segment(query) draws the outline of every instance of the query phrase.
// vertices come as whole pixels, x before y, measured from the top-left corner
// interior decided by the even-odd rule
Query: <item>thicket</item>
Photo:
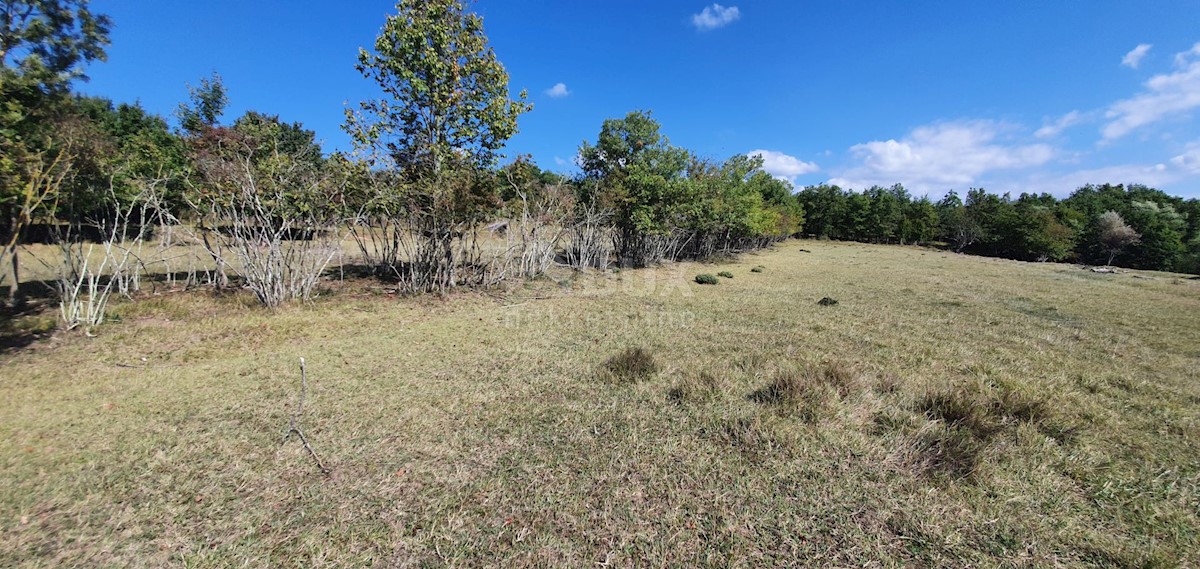
[[[491,284],[507,278],[534,278],[558,262],[578,269],[629,266],[729,255],[770,245],[793,235],[884,243],[945,243],[956,251],[1018,259],[1116,264],[1136,268],[1200,272],[1200,201],[1180,199],[1141,185],[1088,185],[1061,200],[1047,194],[998,195],[972,188],[962,199],[953,190],[939,201],[913,196],[900,184],[857,191],[821,184],[800,190],[764,171],[762,158],[737,155],[719,162],[672,145],[648,110],[604,121],[596,138],[579,146],[580,174],[572,179],[542,170],[526,156],[499,167],[499,153],[529,106],[523,93],[510,99],[507,74],[489,47],[480,19],[456,0],[401,0],[371,50],[362,50],[357,68],[379,86],[379,95],[347,113],[345,127],[356,143],[353,153],[323,154],[311,130],[253,110],[223,124],[227,95],[218,75],[201,81],[171,123],[139,107],[71,93],[87,62],[104,59],[110,21],[89,11],[85,0],[28,2],[42,8],[5,24],[9,48],[0,59],[0,278],[9,287],[9,303],[20,302],[21,244],[39,240],[55,245],[62,258],[46,261],[67,327],[101,321],[108,295],[137,292],[154,234],[161,254],[173,244],[192,245],[208,253],[211,264],[187,267],[185,284],[218,287],[245,285],[267,306],[311,296],[348,235],[364,268],[412,293]]]

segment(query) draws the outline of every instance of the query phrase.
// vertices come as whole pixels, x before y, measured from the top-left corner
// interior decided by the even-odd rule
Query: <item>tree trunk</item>
[[[13,247],[11,254],[11,282],[9,286],[8,302],[9,306],[16,306],[19,293],[19,284],[20,280],[19,273],[19,261],[17,248]]]

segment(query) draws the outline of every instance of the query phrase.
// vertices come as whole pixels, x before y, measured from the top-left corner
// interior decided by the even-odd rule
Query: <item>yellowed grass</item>
[[[1162,273],[1099,275],[1070,266],[983,259],[921,249],[804,241],[714,267],[690,263],[620,273],[568,273],[489,294],[397,299],[382,287],[350,286],[310,304],[268,312],[239,295],[164,294],[113,307],[123,321],[98,328],[95,339],[68,333],[0,357],[0,566],[591,566],[1183,566],[1200,564],[1199,281]],[[282,442],[299,388],[298,358],[306,357],[311,385],[302,425],[333,475],[323,477],[297,441]],[[641,382],[610,381],[604,362],[634,346],[651,351],[659,371]],[[753,396],[785,378],[795,393],[777,401]],[[733,272],[716,286],[695,285],[696,273]],[[956,420],[960,402],[978,424]]]

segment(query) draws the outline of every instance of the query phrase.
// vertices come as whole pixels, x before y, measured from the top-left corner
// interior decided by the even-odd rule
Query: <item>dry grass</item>
[[[631,347],[607,359],[604,363],[604,370],[610,378],[617,382],[624,383],[633,383],[646,380],[659,371],[659,366],[651,351],[641,347]]]
[[[687,264],[652,270],[559,276],[510,289],[502,300],[485,295],[402,299],[374,286],[351,287],[312,303],[262,311],[243,295],[164,294],[113,307],[122,320],[96,329],[97,338],[62,333],[0,356],[0,567],[108,566],[685,566],[1192,566],[1200,564],[1200,323],[1200,282],[1160,273],[1093,274],[1073,267],[975,258],[913,248],[807,242],[791,244],[720,267],[738,274],[764,265],[763,273],[705,288],[690,282],[702,266]],[[299,443],[281,444],[294,405],[300,356],[307,359],[309,386],[303,429],[333,473],[323,477]],[[597,369],[632,345],[652,353],[658,371],[637,382],[596,381]],[[816,305],[822,296],[841,300],[835,309]]]

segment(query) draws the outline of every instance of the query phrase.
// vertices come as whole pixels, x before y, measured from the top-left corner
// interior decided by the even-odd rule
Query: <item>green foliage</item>
[[[366,191],[355,217],[361,230],[356,236],[368,235],[371,241],[393,244],[377,262],[396,274],[410,291],[446,290],[462,283],[483,281],[479,247],[463,245],[477,226],[500,210],[499,189],[491,172],[498,152],[517,130],[517,117],[530,109],[523,91],[516,100],[509,100],[508,75],[489,45],[480,16],[468,12],[459,0],[399,0],[396,14],[388,17],[371,50],[360,49],[357,69],[381,88],[381,98],[361,102],[357,111],[347,109],[345,127],[359,151],[365,152],[371,175],[365,178]],[[407,248],[403,263],[396,251]]]
[[[649,112],[635,111],[623,118],[605,120],[595,145],[584,141],[579,152],[586,179],[595,187],[593,198],[613,209],[620,255],[638,266],[667,259],[703,258],[762,246],[798,233],[804,221],[804,212],[788,184],[762,171],[762,158],[737,155],[720,164],[694,157],[688,151],[671,145]]]
[[[585,142],[580,147],[579,154],[584,175],[597,183],[600,202],[615,209],[615,223],[619,238],[619,254],[638,266],[663,260],[667,255],[660,245],[671,237],[672,222],[688,204],[688,187],[684,178],[689,158],[687,151],[670,145],[666,137],[660,134],[660,126],[647,112],[635,111],[620,119],[608,119],[603,122],[596,146]]]
[[[86,0],[0,0],[0,220],[0,264],[12,264],[9,301],[16,300],[19,280],[17,246],[32,219],[53,210],[66,179],[76,168],[73,144],[86,141],[86,137],[71,137],[60,132],[70,113],[69,87],[74,80],[86,78],[82,68],[91,61],[105,60],[111,22],[107,16],[92,13]]]
[[[717,274],[717,276],[731,279],[735,277],[734,276],[732,272],[728,271],[722,271]]]
[[[697,284],[706,285],[713,285],[718,284],[718,280],[716,276],[706,273],[697,275],[694,279]]]
[[[64,91],[74,79],[85,78],[82,66],[92,61],[105,61],[111,23],[110,17],[91,12],[88,0],[0,0],[0,64],[5,82],[17,75],[31,81],[44,91]]]
[[[189,94],[189,103],[180,104],[176,112],[181,128],[187,133],[198,134],[207,128],[213,128],[219,121],[228,103],[227,93],[219,74],[214,73],[211,77],[201,79],[200,86],[188,86]]]
[[[9,208],[18,198],[28,180],[29,163],[56,155],[63,150],[57,131],[64,115],[70,115],[71,102],[66,93],[74,79],[86,79],[81,68],[90,61],[105,60],[111,21],[107,16],[92,13],[86,0],[0,0],[0,140],[0,214],[7,222],[14,217]],[[19,228],[5,227],[2,233],[16,232]],[[62,163],[69,168],[70,157]]]
[[[761,266],[756,266],[751,269],[752,274],[753,273],[760,273],[764,272],[765,268],[765,267]]]
[[[380,86],[384,98],[362,102],[358,113],[347,111],[345,127],[357,144],[383,152],[391,163],[413,178],[437,177],[447,170],[491,167],[497,152],[517,130],[517,117],[530,109],[522,92],[516,101],[508,99],[508,75],[488,44],[479,15],[468,13],[458,0],[399,0],[396,14],[388,17],[371,51],[360,49],[357,70]]]
[[[1095,263],[1111,261],[1123,266],[1144,269],[1173,270],[1178,262],[1185,257],[1187,249],[1187,236],[1194,233],[1198,220],[1188,216],[1195,206],[1179,198],[1170,196],[1158,190],[1135,184],[1127,186],[1105,184],[1098,186],[1088,185],[1079,189],[1062,202],[1062,206],[1073,210],[1086,225],[1079,252],[1084,260]],[[1099,225],[1100,216],[1110,211],[1116,213],[1140,238],[1136,244],[1131,244],[1115,254],[1101,239],[1101,230],[1108,226]]]
[[[156,196],[161,205],[180,216],[184,208],[184,183],[188,168],[185,141],[171,131],[163,118],[149,113],[138,104],[115,104],[104,98],[76,97],[73,101],[74,127],[84,134],[76,148],[76,170],[68,193],[60,203],[60,213],[70,212],[73,216],[87,218],[98,216],[107,209],[127,203],[142,193],[146,186],[154,185]]]

